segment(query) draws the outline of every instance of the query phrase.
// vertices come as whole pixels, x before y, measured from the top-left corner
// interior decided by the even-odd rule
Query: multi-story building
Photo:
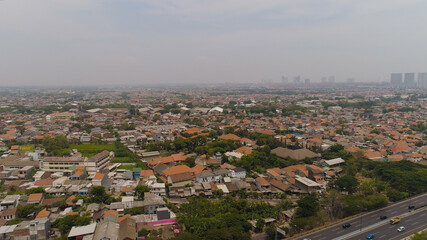
[[[416,87],[415,77],[415,73],[405,73],[404,76],[404,84],[406,88],[412,88]]]
[[[86,167],[87,172],[90,174],[92,173],[93,174],[102,170],[107,167],[110,162],[113,157],[114,159],[114,152],[110,152],[106,150],[105,150],[100,153],[99,153],[85,161],[84,164]]]
[[[43,171],[56,172],[62,172],[70,174],[73,172],[73,166],[84,166],[84,162],[88,159],[85,157],[47,157],[40,161],[40,167]]]
[[[392,73],[390,78],[390,82],[393,87],[400,87],[402,84],[403,74],[401,73]]]
[[[425,73],[418,73],[418,87],[421,88],[427,89],[427,72],[423,72]]]

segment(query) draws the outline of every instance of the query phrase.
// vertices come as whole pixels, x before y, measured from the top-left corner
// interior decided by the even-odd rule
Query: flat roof
[[[346,162],[341,158],[334,158],[336,159],[326,160],[325,159],[325,163],[330,166],[340,164]]]
[[[88,225],[84,226],[74,227],[73,226],[68,236],[68,238],[73,237],[85,235],[92,234],[96,231],[95,230],[97,224],[95,223]]]

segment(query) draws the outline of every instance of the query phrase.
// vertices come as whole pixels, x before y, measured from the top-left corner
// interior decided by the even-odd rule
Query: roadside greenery
[[[266,202],[249,202],[244,199],[235,199],[228,195],[223,201],[213,202],[201,197],[189,197],[189,202],[181,205],[178,214],[178,218],[179,222],[184,224],[187,231],[185,239],[231,239],[243,240],[250,239],[249,231],[253,228],[248,220],[255,220],[262,219],[269,217],[276,217],[277,210]],[[263,220],[260,220],[259,228]]]

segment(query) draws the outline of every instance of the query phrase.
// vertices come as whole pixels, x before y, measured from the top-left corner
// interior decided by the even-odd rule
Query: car
[[[374,239],[375,237],[375,235],[374,234],[370,234],[368,235],[367,235],[366,239]]]
[[[407,207],[409,208],[407,209],[411,210],[415,209],[415,206],[413,205],[411,205]]]
[[[312,240],[309,238],[305,238],[302,240]]]
[[[348,228],[352,225],[350,223],[346,223],[341,226],[344,228]]]
[[[406,229],[404,228],[406,227],[402,226],[398,228],[397,231],[400,232],[404,231]]]
[[[381,218],[379,219],[383,220],[387,219],[387,216],[383,215],[379,217]]]

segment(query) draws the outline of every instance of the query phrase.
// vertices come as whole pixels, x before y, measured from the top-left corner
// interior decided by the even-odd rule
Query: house
[[[140,173],[140,178],[146,181],[156,181],[156,177],[153,171],[154,170],[141,170]]]
[[[45,218],[41,219],[37,219],[30,221],[24,221],[18,224],[11,235],[12,239],[17,240],[25,240],[29,239],[36,240],[41,240],[48,239],[51,226],[50,222],[48,218]]]
[[[118,240],[120,226],[118,222],[116,221],[102,221],[98,223],[93,236],[93,239],[105,240],[106,239],[114,240]]]
[[[179,166],[174,166],[167,169],[162,172],[163,175],[167,177],[171,175],[173,175],[181,173],[193,173],[192,169],[185,165],[177,165]]]
[[[334,158],[336,159],[326,160],[324,161],[328,167],[337,167],[342,165],[342,163],[343,165],[345,161],[341,158]]]
[[[134,197],[132,196],[123,196],[122,199],[121,203],[123,204],[124,209],[128,209],[133,208],[134,204]]]
[[[17,207],[18,204],[21,197],[20,195],[7,195],[0,203],[0,210],[10,209],[13,208]]]
[[[166,197],[166,184],[164,183],[159,183],[152,181],[147,182],[147,184],[149,188],[151,193],[153,193],[158,196],[162,197]]]
[[[46,208],[45,208],[39,212],[36,217],[36,219],[47,218],[50,216],[51,212],[49,210],[48,212]]]
[[[423,158],[424,156],[422,154],[418,153],[412,153],[408,155],[408,160],[415,162],[418,162],[424,159]]]
[[[16,218],[17,212],[17,208],[15,207],[13,208],[7,209],[2,212],[0,216],[0,219],[7,220],[11,220]]]
[[[33,166],[26,166],[18,170],[18,177],[22,179],[26,179],[26,178],[30,177],[30,176],[35,169],[35,167]]]
[[[44,198],[44,197],[43,193],[32,193],[34,194],[30,194],[28,200],[27,199],[27,204],[40,204]]]
[[[93,187],[94,186],[106,186],[107,176],[106,174],[98,173],[96,173],[92,180]]]
[[[166,164],[175,163],[175,164],[178,163],[185,161],[189,156],[188,155],[184,155],[184,153],[177,153],[179,154],[174,154],[168,157],[153,158],[153,159],[148,162],[148,166],[151,168],[153,168],[160,163]]]
[[[87,173],[86,168],[87,167],[83,166],[79,165],[81,166],[76,166],[75,169],[74,174],[69,178],[72,180],[83,180],[87,177]]]
[[[66,239],[70,240],[85,239],[85,238],[83,237],[93,235],[95,232],[95,228],[96,230],[97,223],[93,223],[88,225],[82,226],[74,226],[72,227],[70,233],[69,231],[68,238]]]
[[[174,185],[175,186],[184,186],[192,183],[193,177],[194,177],[192,172],[182,172],[184,173],[179,173],[171,175],[168,176],[168,183],[170,183]]]
[[[136,229],[136,220],[127,215],[129,217],[124,217],[124,218],[119,220],[119,233],[118,238],[121,240],[132,240],[136,239],[138,235]]]
[[[226,169],[217,169],[212,172],[214,176],[213,177],[213,181],[217,183],[221,182],[224,177],[228,176],[232,175],[231,174],[230,170]]]
[[[240,178],[245,178],[246,176],[246,170],[244,168],[240,167],[236,167],[236,168],[230,170],[231,174],[231,177]]]
[[[295,176],[295,186],[302,190],[306,193],[310,193],[317,190],[320,190],[321,186],[320,184],[306,177]]]
[[[207,182],[212,182],[214,179],[214,174],[212,172],[208,171],[207,171],[196,175],[196,181],[200,183]]]
[[[271,184],[264,178],[260,176],[255,179],[255,183],[259,191],[264,192],[270,192],[271,190]]]
[[[316,158],[320,157],[320,154],[315,153],[307,149],[300,149],[294,150],[286,148],[280,147],[277,148],[272,150],[271,153],[273,153],[277,155],[279,157],[284,159],[289,157],[290,158],[297,160],[303,160],[306,158]]]
[[[154,214],[156,213],[158,208],[161,208],[166,206],[166,205],[163,199],[160,197],[154,194],[149,192],[145,192],[144,195],[144,199],[143,203],[144,207],[144,213],[147,214]]]

